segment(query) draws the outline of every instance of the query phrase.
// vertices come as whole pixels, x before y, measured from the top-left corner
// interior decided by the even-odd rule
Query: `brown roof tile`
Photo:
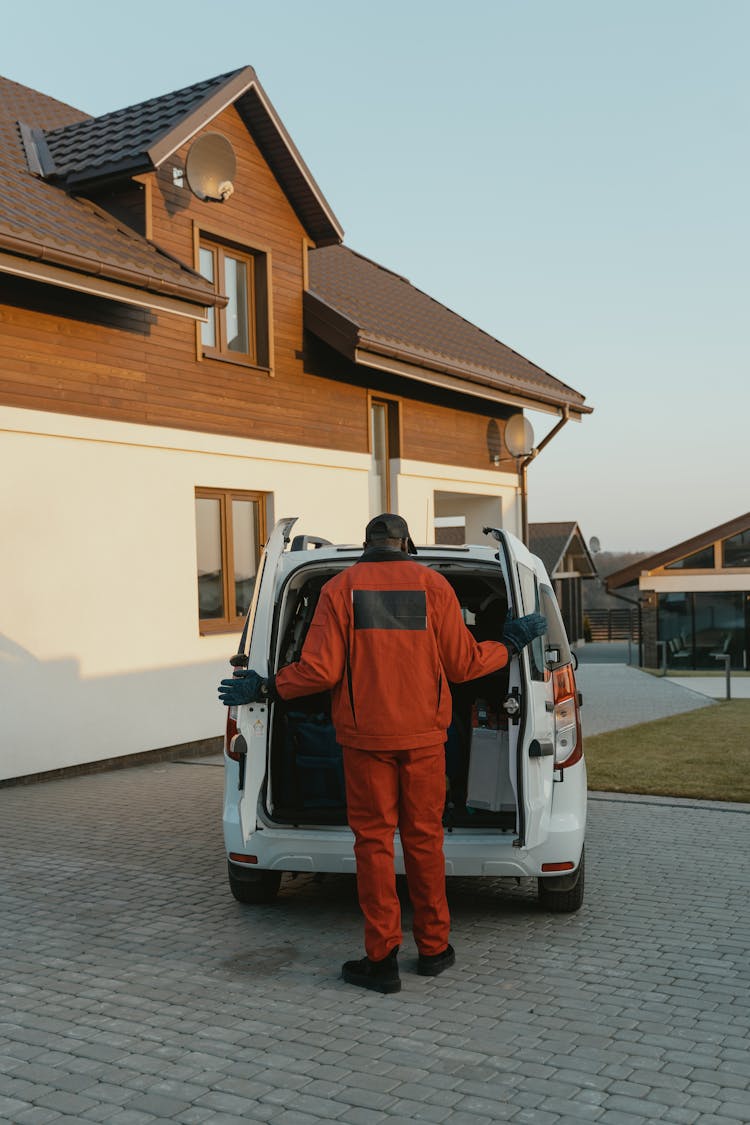
[[[592,409],[585,405],[584,396],[418,289],[402,277],[342,245],[316,249],[310,255],[310,294],[307,304],[312,329],[352,359],[357,348],[408,363],[456,375],[460,379],[555,406],[569,406],[574,412],[587,413]],[[326,307],[334,314],[327,326]]]
[[[207,282],[188,265],[180,263],[99,208],[71,192],[108,179],[122,179],[155,167],[233,101],[251,132],[257,132],[262,150],[310,235],[322,244],[340,240],[341,228],[249,66],[96,118],[0,77],[0,251],[119,283],[133,288],[167,295],[200,307],[224,302]]]
[[[72,197],[59,187],[42,179],[30,171],[17,122],[39,129],[75,125],[88,120],[79,111],[11,81],[0,78],[0,250],[125,284],[140,289],[174,296],[200,305],[213,304],[215,297],[211,288],[197,272],[176,262],[153,245],[87,201]]]

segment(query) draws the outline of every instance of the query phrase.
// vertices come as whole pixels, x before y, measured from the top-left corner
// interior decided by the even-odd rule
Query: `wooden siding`
[[[0,404],[267,440],[357,451],[367,450],[366,393],[304,372],[301,359],[304,229],[234,109],[230,107],[208,129],[219,131],[229,138],[237,155],[235,193],[225,205],[201,203],[187,190],[174,187],[171,169],[184,166],[188,145],[151,178],[151,214],[148,221],[155,243],[181,260],[194,266],[194,225],[237,243],[271,252],[274,373],[199,357],[195,325],[186,319],[129,308],[64,292],[47,285],[0,279]]]
[[[515,466],[511,459],[496,467],[492,464],[488,447],[488,424],[493,416],[478,414],[473,411],[451,409],[427,402],[405,401],[403,407],[401,421],[402,446],[404,458],[485,470],[499,468],[506,472],[515,472]],[[505,420],[495,417],[500,433],[504,432]]]
[[[196,266],[196,231],[268,253],[271,265],[272,371],[201,357],[196,326],[186,319],[123,305],[29,281],[0,276],[0,404],[355,452],[368,451],[368,392],[396,395],[400,404],[401,457],[488,470],[487,425],[493,416],[503,432],[502,408],[353,365],[314,340],[303,340],[302,292],[305,279],[306,233],[235,109],[230,107],[206,131],[219,131],[231,141],[237,157],[234,195],[224,204],[201,203],[187,189],[174,186],[173,168],[183,168],[189,145],[174,155],[158,172],[123,191],[117,212],[137,229],[148,230],[156,244],[184,262]],[[102,192],[97,201],[103,206],[109,197]],[[141,200],[145,214],[136,214]]]
[[[358,385],[371,396],[381,396],[398,400],[399,408],[400,455],[404,459],[459,466],[465,468],[516,473],[516,466],[503,444],[501,450],[502,462],[497,466],[492,466],[488,444],[488,428],[494,421],[501,444],[507,419],[515,410],[398,376],[357,365],[345,359],[326,344],[308,334],[305,343],[306,369],[319,374],[323,372],[339,381],[339,385]]]

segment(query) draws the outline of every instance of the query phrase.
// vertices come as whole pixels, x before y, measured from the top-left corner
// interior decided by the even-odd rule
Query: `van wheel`
[[[249,905],[270,903],[275,899],[280,887],[282,872],[271,870],[243,872],[243,877],[238,877],[229,864],[228,878],[231,892],[238,902]]]
[[[582,851],[580,862],[578,869],[569,875],[546,877],[538,878],[538,896],[541,906],[550,912],[561,913],[575,912],[581,907],[584,896],[585,872],[585,852]]]

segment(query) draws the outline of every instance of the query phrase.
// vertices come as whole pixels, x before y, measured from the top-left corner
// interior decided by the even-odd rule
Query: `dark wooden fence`
[[[584,631],[587,621],[590,628],[590,641],[621,641],[630,639],[635,642],[639,642],[639,617],[637,609],[630,610],[624,609],[588,609],[584,615]]]

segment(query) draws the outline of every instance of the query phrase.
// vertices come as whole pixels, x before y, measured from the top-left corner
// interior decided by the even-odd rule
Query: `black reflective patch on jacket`
[[[424,590],[353,590],[354,629],[371,629],[426,630],[426,596]]]

